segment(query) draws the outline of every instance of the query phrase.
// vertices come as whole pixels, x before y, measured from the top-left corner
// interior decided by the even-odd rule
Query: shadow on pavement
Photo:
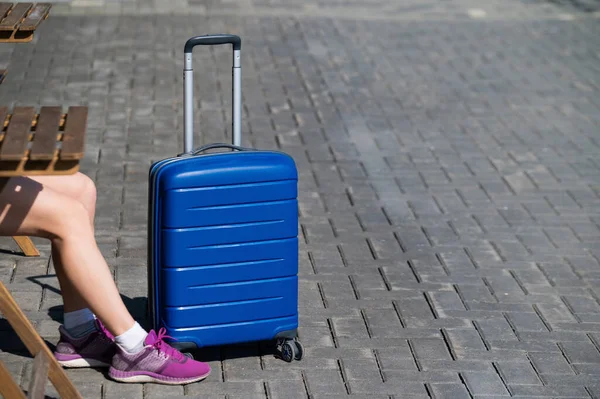
[[[206,362],[219,361],[241,358],[264,356],[276,356],[276,349],[275,342],[268,341],[266,342],[254,342],[250,343],[215,347],[209,347],[184,351],[192,354],[195,359]],[[0,319],[0,350],[20,356],[31,358],[31,356],[10,325],[5,319]],[[126,306],[134,318],[147,330],[152,328],[150,319],[146,316],[147,303],[147,297],[141,297],[131,298],[121,294],[121,296]],[[38,285],[54,292],[60,295],[60,290],[53,286],[43,282],[43,279],[56,277],[54,275],[40,275],[28,277],[29,280]],[[51,319],[59,323],[63,323],[63,305],[58,305],[48,309],[48,314]],[[52,351],[55,349],[55,345],[47,340],[43,339]]]

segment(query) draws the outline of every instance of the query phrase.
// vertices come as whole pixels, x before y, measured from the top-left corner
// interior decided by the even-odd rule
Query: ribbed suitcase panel
[[[297,301],[291,300],[289,294],[297,289],[297,276],[285,278],[268,280],[259,280],[235,283],[208,285],[190,288],[188,292],[192,294],[196,293],[197,305],[166,307],[164,319],[167,324],[175,328],[242,322],[257,320],[263,320],[288,316],[293,316],[297,310]]]
[[[268,219],[275,219],[280,212],[284,212],[297,199],[297,182],[293,180],[282,180],[284,181],[264,182],[193,188],[186,188],[166,191],[163,198],[164,208],[164,215],[162,219],[162,227],[169,228],[176,228],[206,226],[220,224],[260,221],[266,213]]]
[[[201,288],[213,286],[218,290],[225,284],[249,281],[265,281],[283,276],[296,276],[298,271],[297,263],[291,259],[273,257],[269,259],[217,264],[197,267],[173,268],[162,269],[162,280],[164,285],[168,287],[180,287],[180,289],[166,291],[163,296],[166,307],[191,305],[211,302],[211,297]]]
[[[271,339],[281,332],[293,330],[298,327],[298,314],[293,316],[262,320],[254,320],[246,322],[213,325],[183,328],[174,328],[166,324],[168,334],[181,342],[194,342],[198,347],[229,344],[234,343]]]
[[[227,253],[232,246],[246,243],[255,244],[260,248],[262,242],[269,242],[297,237],[298,232],[297,215],[297,200],[286,200],[283,202],[254,204],[250,211],[246,205],[229,205],[227,215],[224,219],[220,216],[224,213],[219,209],[205,209],[202,213],[193,212],[188,215],[186,227],[178,228],[162,228],[163,256],[163,267],[179,267],[187,265],[194,266],[202,255],[203,249],[223,252],[219,255],[222,262],[229,262]],[[165,203],[165,209],[169,206]]]

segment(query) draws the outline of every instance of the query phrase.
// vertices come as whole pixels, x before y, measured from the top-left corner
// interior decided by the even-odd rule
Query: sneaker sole
[[[197,377],[189,378],[178,378],[163,376],[150,372],[125,372],[117,370],[111,367],[109,371],[109,377],[118,382],[131,383],[154,383],[170,385],[179,385],[188,384],[201,381],[208,377],[210,373]]]
[[[62,361],[58,360],[58,363],[62,366],[66,368],[83,368],[106,367],[110,367],[110,364],[101,361],[96,359],[77,358],[77,359]]]

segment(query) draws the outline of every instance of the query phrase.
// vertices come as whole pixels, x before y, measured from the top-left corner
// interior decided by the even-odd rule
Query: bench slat
[[[62,144],[60,158],[66,160],[74,160],[81,159],[84,154],[84,138],[87,126],[87,122],[88,108],[84,106],[71,106],[68,110]]]
[[[53,160],[55,151],[57,135],[58,135],[60,122],[62,114],[62,107],[42,107],[40,113],[29,157],[33,160]]]
[[[4,128],[4,124],[7,116],[8,114],[8,107],[4,106],[0,106],[0,132],[2,132]]]
[[[13,112],[11,119],[0,149],[0,160],[17,161],[22,159],[27,148],[28,136],[31,129],[32,121],[35,115],[34,107],[16,107]]]
[[[5,19],[0,22],[0,30],[14,30],[16,27],[25,16],[32,6],[32,3],[17,3],[10,14]]]
[[[31,12],[19,27],[19,30],[24,31],[34,31],[42,21],[48,14],[51,8],[51,4],[45,3],[36,4]]]
[[[6,16],[13,5],[12,3],[1,2],[0,5],[0,22]]]

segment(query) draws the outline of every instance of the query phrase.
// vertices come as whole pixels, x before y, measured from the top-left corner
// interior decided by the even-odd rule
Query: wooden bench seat
[[[88,108],[80,106],[71,106],[66,114],[62,114],[62,107],[41,107],[39,113],[32,107],[15,107],[11,114],[7,107],[0,107],[0,127],[2,128],[0,136],[0,177],[12,176],[73,174],[79,170],[79,162],[84,156],[84,138],[86,133]]]
[[[49,3],[16,3],[0,2],[0,43],[24,43],[32,41],[35,31],[41,22],[47,18],[52,5]]]

